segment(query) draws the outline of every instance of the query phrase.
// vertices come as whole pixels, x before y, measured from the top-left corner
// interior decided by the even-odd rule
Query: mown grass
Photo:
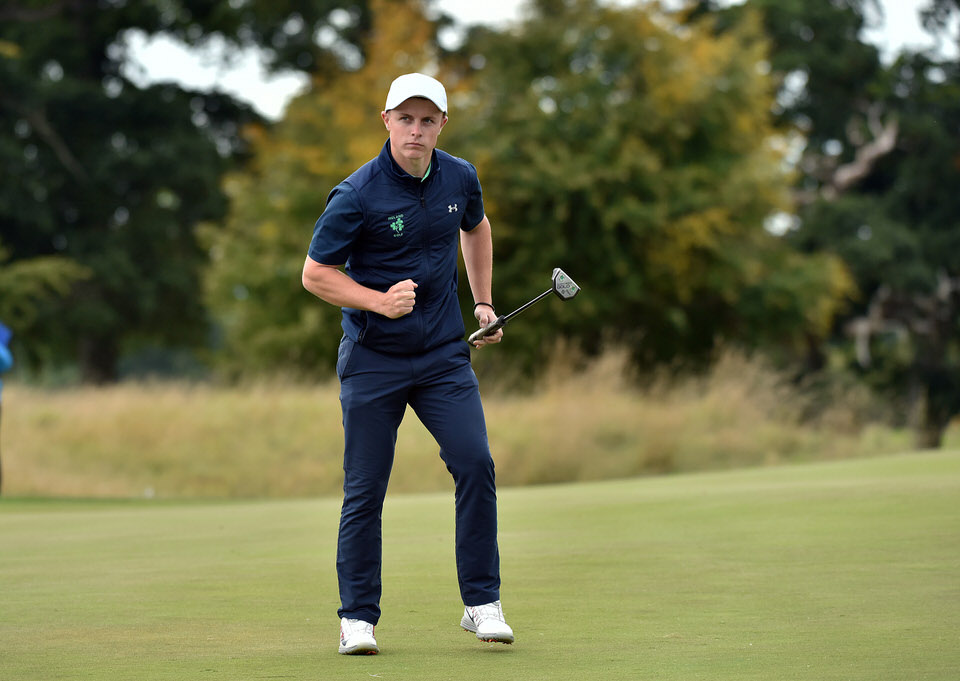
[[[389,496],[384,515],[384,615],[377,629],[382,655],[362,658],[338,657],[334,562],[338,504],[335,499],[198,502],[0,500],[0,585],[0,676],[19,681],[90,678],[105,681],[287,678],[308,680],[385,679],[426,681],[474,678],[513,680],[627,679],[765,681],[954,681],[960,666],[960,504],[960,452],[939,452],[715,473],[503,490],[499,496],[504,606],[518,637],[514,646],[482,644],[461,630],[453,556],[452,497],[446,493]]]
[[[342,434],[336,381],[316,386],[277,382],[226,388],[210,384],[156,383],[46,390],[16,384],[5,386],[2,437],[4,493],[16,496],[147,497],[290,497],[338,494],[342,483]],[[483,386],[488,429],[500,486],[591,480],[891,453],[911,448],[911,434],[864,420],[858,411],[859,395],[841,395],[813,421],[806,418],[812,397],[760,363],[730,355],[707,377],[645,382],[643,389],[627,379],[623,357],[612,352],[579,373],[556,367],[534,391],[515,392]],[[391,490],[396,491],[446,491],[452,486],[432,439],[410,412],[401,428]],[[960,441],[956,428],[948,433],[948,445]]]

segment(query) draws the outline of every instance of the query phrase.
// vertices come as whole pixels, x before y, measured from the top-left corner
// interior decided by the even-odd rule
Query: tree
[[[930,0],[927,6],[921,12],[922,23],[926,30],[938,38],[952,39],[956,46],[960,48],[960,25],[956,24],[960,10],[960,2],[956,0]],[[951,24],[953,30],[957,31],[955,35],[950,36]]]
[[[820,153],[825,144],[844,140],[852,118],[864,117],[877,102],[873,87],[882,70],[877,48],[860,40],[859,35],[868,26],[864,15],[869,11],[878,14],[881,10],[879,0],[755,0],[730,6],[711,0],[697,0],[691,17],[708,17],[713,20],[717,33],[721,34],[740,24],[746,14],[760,15],[765,36],[769,38],[771,48],[767,56],[778,91],[774,108],[779,126],[798,130],[806,136],[808,153]]]
[[[391,79],[405,71],[430,70],[436,58],[435,25],[424,17],[422,3],[415,0],[375,0],[371,2],[372,24],[364,40],[365,56],[362,65],[342,77],[332,79],[316,76],[311,90],[292,101],[283,120],[270,130],[261,125],[249,125],[244,132],[252,153],[252,163],[242,171],[230,175],[225,185],[232,205],[224,225],[212,227],[205,232],[213,257],[205,280],[206,300],[223,334],[223,351],[217,355],[222,368],[231,373],[284,370],[291,373],[328,374],[333,368],[340,336],[340,310],[319,302],[303,290],[300,275],[314,224],[323,210],[328,192],[358,167],[378,153],[387,136],[378,118]]]
[[[804,249],[836,252],[848,262],[863,294],[843,327],[855,345],[851,359],[871,383],[904,401],[916,430],[918,447],[940,447],[944,429],[960,410],[960,230],[960,204],[954,188],[960,185],[960,146],[954,133],[960,123],[960,71],[957,64],[937,63],[922,55],[903,55],[891,69],[886,104],[897,111],[900,131],[895,149],[874,167],[858,186],[832,201],[819,201],[805,210],[803,225],[791,238]]]
[[[912,413],[920,447],[939,446],[946,423],[960,411],[960,228],[956,191],[960,177],[960,149],[955,132],[960,121],[960,75],[957,64],[941,62],[934,55],[904,54],[891,66],[882,65],[877,50],[859,39],[865,10],[877,4],[854,0],[829,3],[773,2],[769,0],[750,0],[743,9],[728,10],[724,14],[760,8],[763,12],[765,29],[771,37],[774,73],[785,84],[781,91],[781,121],[801,133],[806,142],[799,165],[797,227],[786,238],[805,252],[838,254],[853,274],[859,295],[851,299],[848,314],[838,320],[833,344],[871,384],[906,402],[905,412]],[[954,1],[934,0],[927,15],[928,25],[940,31],[957,8]],[[790,73],[803,73],[805,77],[790,87]]]
[[[801,255],[763,228],[768,217],[790,205],[781,140],[772,125],[773,83],[762,71],[767,49],[756,21],[748,17],[717,37],[709,20],[689,21],[653,7],[614,8],[589,0],[542,0],[532,3],[527,21],[507,33],[476,29],[461,54],[459,69],[471,78],[470,100],[476,128],[461,132],[461,144],[477,159],[494,228],[498,305],[508,307],[542,286],[553,266],[561,266],[584,287],[581,295],[572,305],[535,307],[510,333],[512,355],[519,349],[531,367],[541,362],[553,335],[570,337],[590,353],[610,342],[627,344],[641,363],[707,358],[720,342],[799,344],[805,334],[825,335],[840,297],[849,290],[849,279],[835,257]]]
[[[236,45],[266,46],[270,66],[331,70],[339,68],[337,58],[362,30],[367,17],[361,3],[348,13],[334,0],[289,0],[279,3],[191,0],[97,3],[80,0],[12,1],[0,8],[0,160],[6,172],[0,191],[0,220],[13,262],[61,254],[87,268],[93,275],[79,284],[66,302],[48,301],[40,306],[30,332],[34,346],[65,361],[78,361],[87,380],[101,381],[114,379],[120,354],[143,343],[198,345],[207,339],[207,321],[200,294],[199,271],[207,256],[196,241],[195,225],[224,215],[228,202],[219,185],[222,176],[245,153],[238,126],[258,118],[249,108],[220,93],[195,92],[169,82],[140,90],[124,76],[125,41],[130,31],[165,33],[197,46],[215,34]],[[329,38],[321,48],[313,38],[324,30]]]

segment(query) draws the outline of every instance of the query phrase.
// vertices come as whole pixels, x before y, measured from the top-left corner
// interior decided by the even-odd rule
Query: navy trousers
[[[344,494],[338,539],[337,568],[341,605],[338,616],[361,619],[376,625],[380,616],[382,542],[381,527],[382,508],[393,463],[398,427],[409,404],[440,446],[440,455],[455,481],[456,561],[461,597],[465,605],[479,605],[498,600],[500,583],[494,464],[490,453],[477,380],[470,364],[469,346],[461,339],[419,355],[391,355],[376,352],[345,338],[341,342],[337,364],[345,439],[344,466]]]

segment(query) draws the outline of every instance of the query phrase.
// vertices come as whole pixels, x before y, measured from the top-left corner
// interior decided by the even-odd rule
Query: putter
[[[566,274],[559,268],[554,268],[552,276],[552,287],[509,314],[499,316],[495,321],[471,334],[468,339],[472,346],[473,342],[490,334],[503,327],[508,321],[547,296],[551,293],[555,293],[561,300],[567,301],[575,297],[580,292],[580,287]]]

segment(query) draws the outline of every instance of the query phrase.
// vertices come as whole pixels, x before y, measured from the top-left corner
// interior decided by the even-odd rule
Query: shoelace
[[[358,633],[356,632],[364,633],[372,637],[374,633],[374,625],[359,619],[348,619],[347,622],[350,629],[350,633]]]
[[[470,614],[476,625],[479,625],[487,619],[492,619],[498,621],[503,622],[504,618],[500,601],[479,606],[473,606],[469,607]]]

